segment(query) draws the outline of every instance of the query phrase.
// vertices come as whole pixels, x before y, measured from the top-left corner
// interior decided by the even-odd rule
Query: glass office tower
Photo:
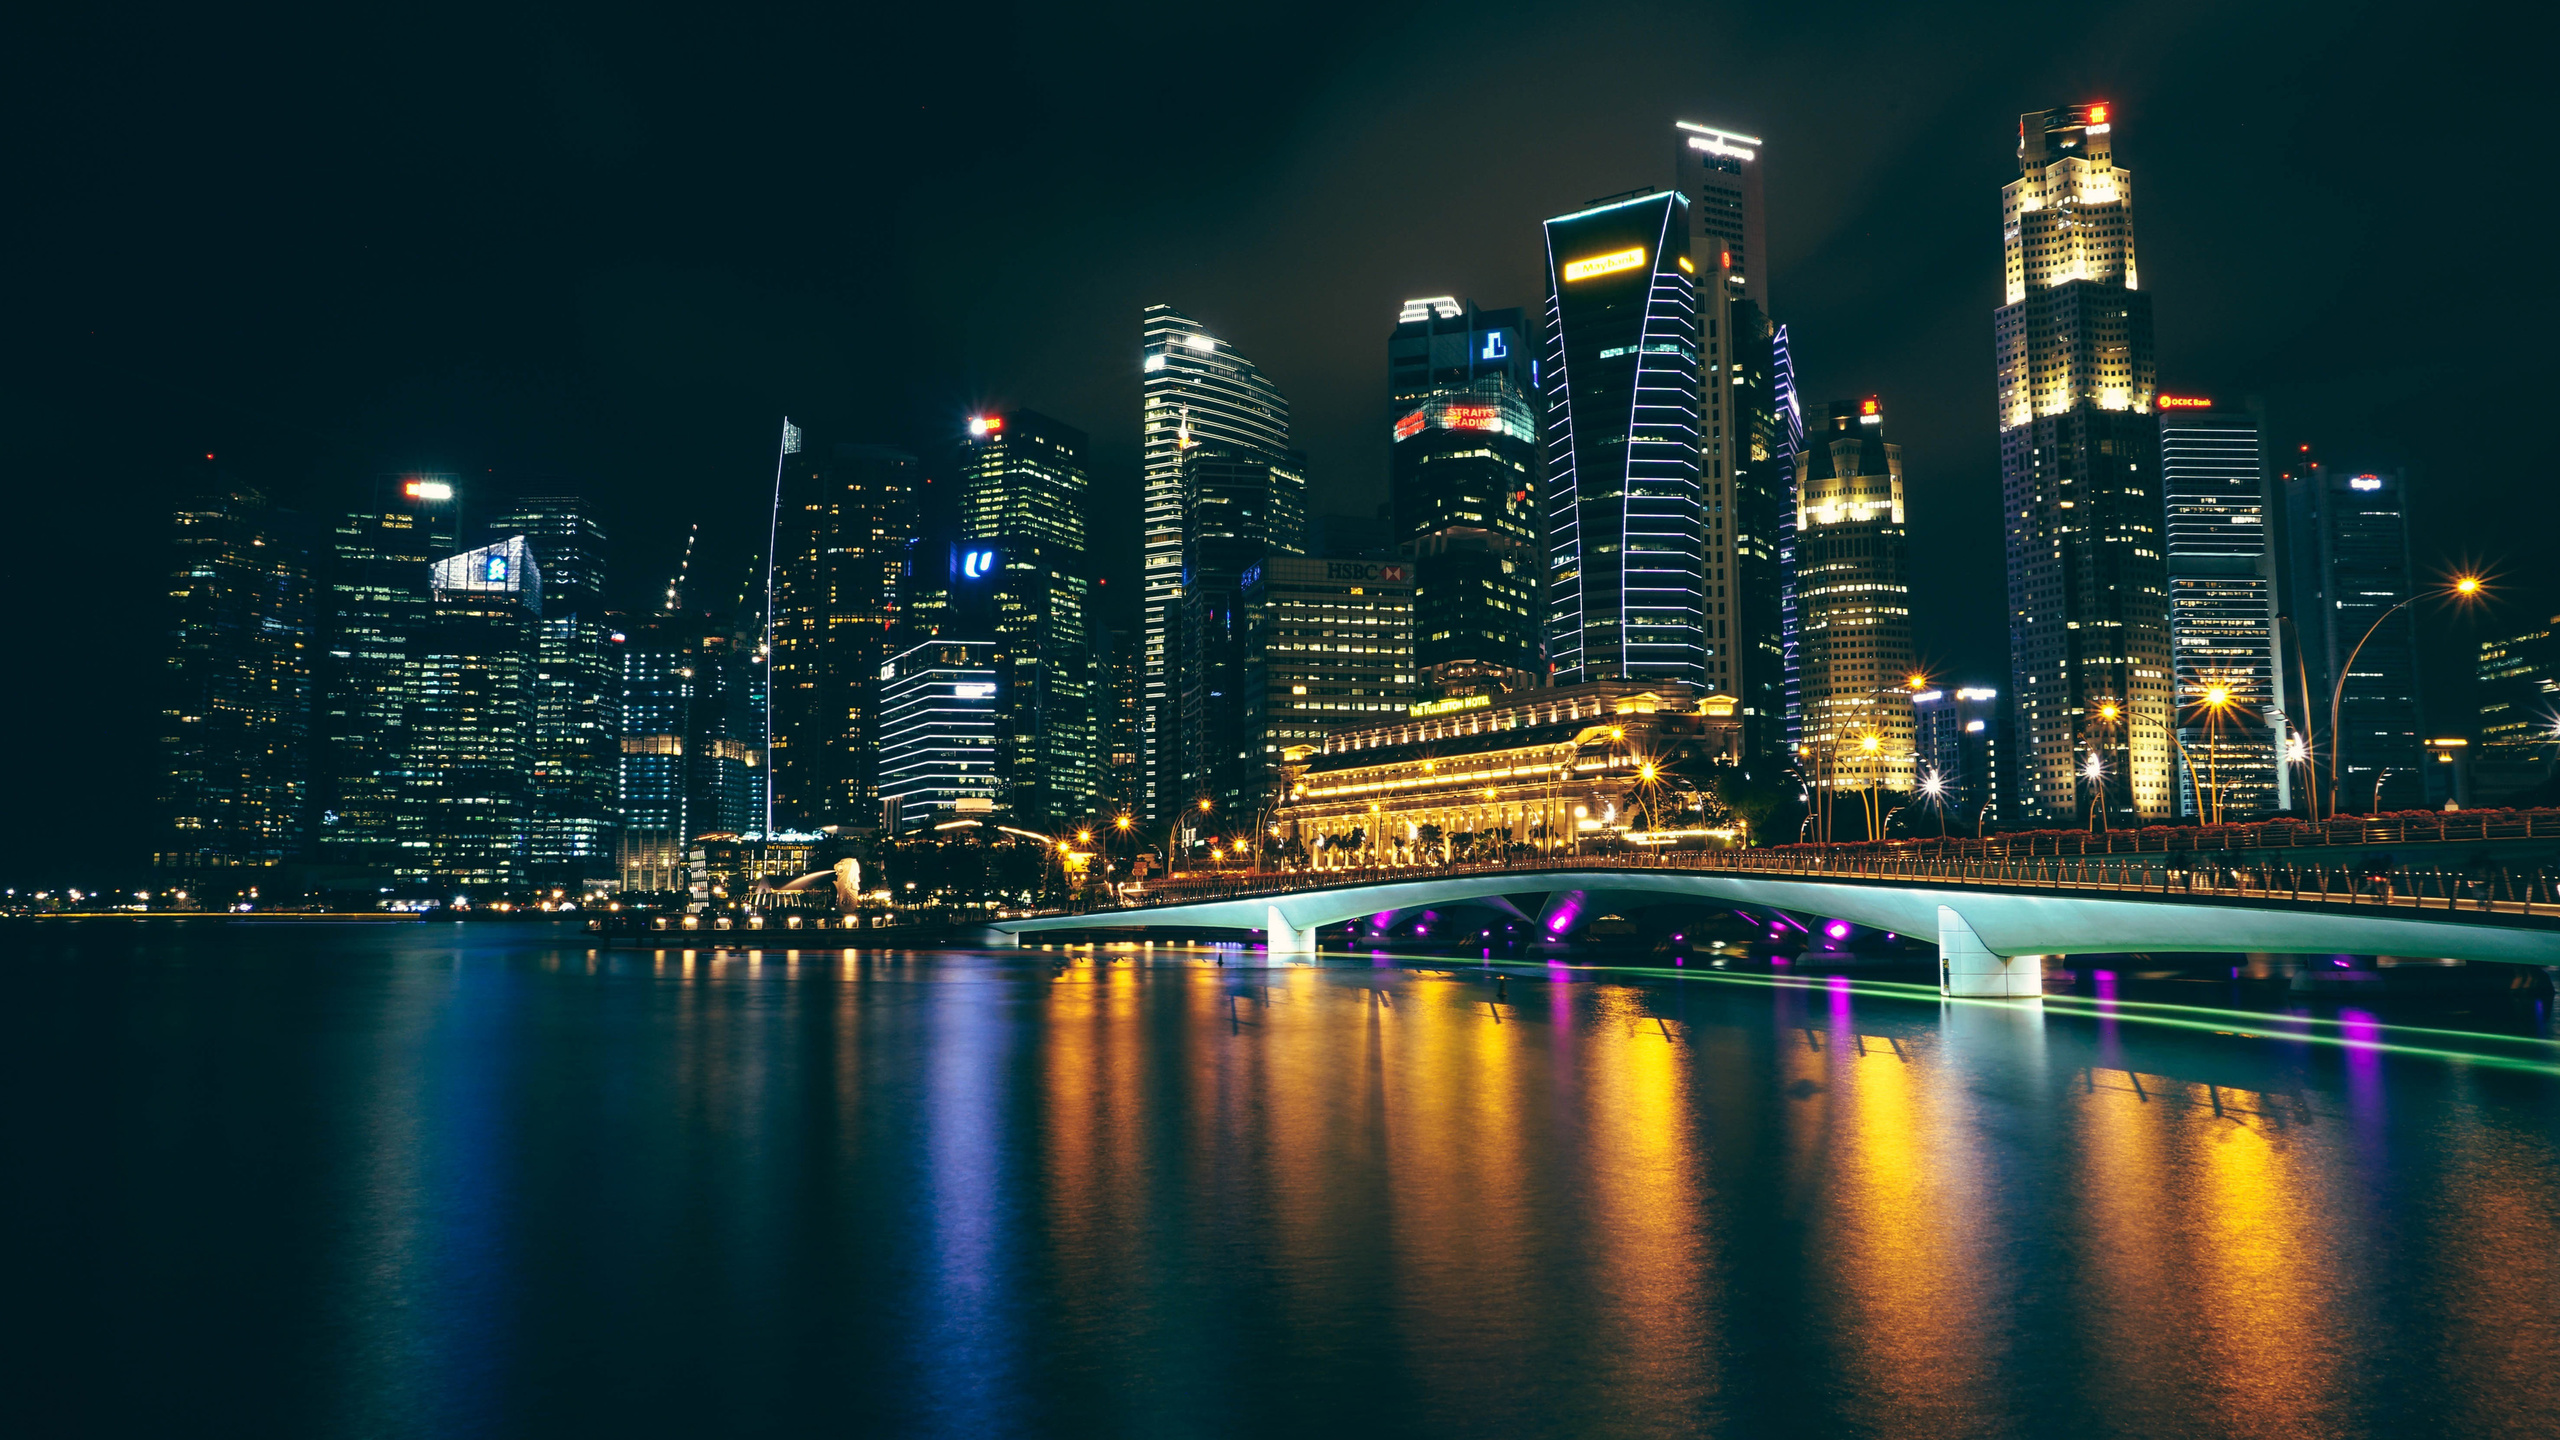
[[[2156,396],[2181,777],[2177,802],[2180,815],[2232,821],[2253,820],[2290,807],[2290,776],[2281,761],[2287,735],[2285,671],[2277,629],[2276,574],[2257,415],[2247,408],[2215,406],[2206,396]]]
[[[2295,621],[2305,648],[2317,745],[2312,756],[2323,792],[2323,815],[2418,807],[2424,803],[2416,605],[2389,613],[2412,594],[2405,477],[2397,472],[2356,472],[2323,465],[2287,482],[2287,568]]]
[[[880,669],[892,653],[898,582],[918,533],[917,496],[924,482],[917,457],[894,447],[865,444],[808,445],[786,458],[778,536],[772,640],[773,751],[767,772],[774,789],[776,827],[789,832],[833,826],[868,827],[877,822],[877,708]]]
[[[405,812],[397,872],[406,881],[430,883],[484,899],[527,884],[534,761],[535,691],[543,599],[540,570],[523,536],[437,560],[429,570],[431,609],[411,638],[403,722],[406,733]]]
[[[1701,544],[1703,518],[1700,472],[1700,309],[1683,196],[1650,192],[1601,203],[1545,222],[1549,305],[1544,366],[1547,450],[1548,645],[1555,685],[1605,680],[1660,680],[1704,687],[1708,680]]]
[[[1144,310],[1142,354],[1142,478],[1143,494],[1142,665],[1145,688],[1140,759],[1142,811],[1152,817],[1183,803],[1180,749],[1184,686],[1180,673],[1185,547],[1185,456],[1195,446],[1213,446],[1234,454],[1288,465],[1289,412],[1282,394],[1252,363],[1197,322],[1168,306],[1154,305]]]
[[[324,641],[315,674],[313,807],[316,856],[349,884],[388,878],[401,867],[408,733],[405,722],[412,640],[430,619],[429,566],[461,547],[457,486],[446,476],[403,474],[377,478],[371,503],[345,514],[334,527],[321,626]]]
[[[536,623],[538,659],[532,694],[529,868],[537,881],[573,882],[610,875],[615,860],[619,786],[620,671],[604,610],[606,538],[590,507],[575,496],[536,496],[512,502],[488,527],[492,537],[523,536],[542,577],[543,610]]]

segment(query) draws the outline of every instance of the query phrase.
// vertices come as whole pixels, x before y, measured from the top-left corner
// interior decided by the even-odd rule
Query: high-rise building
[[[2560,616],[2518,632],[2480,642],[2478,661],[2479,733],[2469,761],[2473,792],[2485,803],[2494,803],[2547,786],[2560,770]]]
[[[1996,688],[1968,687],[1951,690],[1931,689],[1912,695],[1918,794],[1913,803],[1922,810],[1937,809],[1959,824],[1977,824],[1987,810],[1995,814],[2000,789],[1998,744],[2000,729]],[[1933,797],[1928,793],[1933,781],[1938,793]]]
[[[1377,725],[1407,713],[1417,698],[1416,614],[1419,603],[1413,562],[1274,556],[1248,571],[1243,588],[1247,649],[1234,781],[1219,796],[1226,812],[1266,798],[1289,749],[1321,745],[1327,736],[1347,729]],[[1487,689],[1443,704],[1471,704],[1499,692]]]
[[[1107,643],[1101,658],[1104,709],[1101,731],[1104,758],[1100,808],[1114,815],[1134,813],[1140,789],[1139,766],[1143,692],[1142,656],[1137,633],[1124,627],[1107,630]]]
[[[1796,600],[1796,512],[1794,486],[1795,457],[1802,451],[1805,437],[1801,393],[1795,377],[1790,336],[1785,326],[1775,328],[1770,345],[1773,438],[1771,444],[1772,467],[1783,473],[1783,486],[1775,542],[1779,622],[1777,647],[1781,691],[1780,703],[1787,754],[1794,755],[1801,741],[1801,619]]]
[[[1184,527],[1186,455],[1196,446],[1214,446],[1234,455],[1288,465],[1289,422],[1287,401],[1253,364],[1198,323],[1168,306],[1154,305],[1144,311],[1142,356],[1143,616],[1144,717],[1141,738],[1141,807],[1150,818],[1182,803],[1179,749],[1184,686],[1179,674],[1186,556]]]
[[[1095,813],[1101,785],[1097,641],[1093,625],[1094,581],[1086,544],[1087,477],[1083,465],[1085,433],[1029,410],[973,416],[963,459],[961,566],[975,555],[986,590],[986,613],[967,633],[993,640],[998,683],[997,762],[1000,800],[1018,824],[1063,827]]]
[[[1704,268],[1704,256],[1721,254],[1733,297],[1752,301],[1765,313],[1769,307],[1761,151],[1766,143],[1759,137],[1684,121],[1675,124],[1678,187],[1690,203],[1692,254]]]
[[[754,637],[761,628],[761,609],[741,606],[725,625],[712,616],[699,619],[688,634],[691,699],[685,745],[686,814],[692,841],[711,835],[740,836],[762,833],[765,813],[764,680]]]
[[[430,566],[461,547],[457,486],[447,477],[413,474],[381,477],[368,504],[347,514],[334,526],[321,625],[323,643],[315,673],[313,797],[315,853],[320,861],[344,877],[388,878],[402,867],[403,831],[407,824],[407,704],[412,641],[430,620]]]
[[[946,812],[992,812],[999,784],[995,764],[998,683],[991,640],[934,639],[894,656],[882,673],[880,712],[880,788],[883,828],[894,830],[926,827]]]
[[[1083,458],[1089,442],[1085,432],[1027,409],[972,416],[962,462],[961,516],[964,536],[975,538],[1007,536],[1042,542],[1061,556],[1081,559],[1087,552],[1088,479]]]
[[[2416,606],[2392,611],[2413,594],[2407,527],[2405,479],[2399,472],[2358,472],[2319,466],[2287,482],[2287,579],[2309,673],[2311,726],[2318,739],[2311,760],[2321,788],[2323,815],[2420,806],[2424,797]]]
[[[1802,666],[1802,745],[1812,749],[1810,772],[1817,784],[1911,792],[1915,778],[1912,696],[1917,672],[1911,617],[1903,456],[1901,446],[1885,440],[1880,402],[1872,397],[1857,404],[1835,403],[1827,427],[1810,435],[1797,461],[1796,568]]]
[[[620,661],[622,734],[620,740],[618,870],[625,890],[669,893],[686,888],[685,857],[692,835],[687,808],[686,749],[692,714],[693,668],[678,617],[659,615],[631,621],[607,636]]]
[[[1180,601],[1180,805],[1186,812],[1202,797],[1235,793],[1255,783],[1237,768],[1261,764],[1245,732],[1249,656],[1244,594],[1247,573],[1271,558],[1303,553],[1306,520],[1304,467],[1296,457],[1202,443],[1187,450],[1182,461],[1184,560]]]
[[[271,867],[300,856],[306,817],[305,743],[310,722],[315,596],[310,538],[299,516],[277,509],[255,490],[228,487],[193,499],[175,512],[168,656],[159,692],[161,769],[154,865],[185,877],[189,872]]]
[[[536,624],[537,661],[532,700],[529,866],[538,882],[576,881],[607,876],[616,863],[620,758],[620,668],[604,607],[606,537],[591,510],[578,496],[526,497],[507,507],[488,527],[493,538],[523,535],[542,578],[542,612]]]
[[[397,871],[404,880],[485,892],[519,889],[529,878],[539,624],[543,612],[542,575],[524,536],[436,560],[428,570],[432,607],[410,641],[403,722],[407,740],[405,816]]]
[[[1548,310],[1541,380],[1546,397],[1548,610],[1547,633],[1553,683],[1567,686],[1617,679],[1708,683],[1699,435],[1702,354],[1696,267],[1690,256],[1685,197],[1649,192],[1603,202],[1545,222]]]
[[[2277,626],[2276,569],[2257,412],[2249,407],[2218,407],[2206,396],[2156,395],[2181,778],[2178,813],[2213,820],[2253,820],[2290,807],[2290,774],[2281,761],[2288,736],[2285,677]]]
[[[2086,814],[2085,802],[2129,818],[2164,819],[2174,810],[2172,678],[2153,401],[2156,374],[2149,295],[2138,288],[2130,174],[2113,163],[2110,106],[2092,103],[2023,115],[2018,142],[2020,176],[2002,189],[2006,296],[1995,322],[2011,644],[2017,820],[2051,823]]]
[[[1390,486],[1397,548],[1414,562],[1417,656],[1423,681],[1437,696],[1500,693],[1544,681],[1542,587],[1537,525],[1540,476],[1537,388],[1521,310],[1486,311],[1446,296],[1406,302],[1390,340],[1391,425]]]
[[[786,457],[777,549],[772,645],[773,749],[771,768],[777,829],[805,831],[831,826],[867,827],[877,823],[877,710],[880,669],[893,652],[899,580],[917,536],[921,466],[914,455],[885,445],[809,445]]]

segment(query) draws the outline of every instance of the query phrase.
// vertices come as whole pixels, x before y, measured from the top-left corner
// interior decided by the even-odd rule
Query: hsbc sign
[[[1382,583],[1411,583],[1411,567],[1401,563],[1379,563],[1352,561],[1328,561],[1327,566],[1327,579],[1338,581],[1362,581]]]

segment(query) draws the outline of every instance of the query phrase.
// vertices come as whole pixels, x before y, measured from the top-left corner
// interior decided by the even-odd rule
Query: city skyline
[[[1839,131],[1774,101],[1766,87],[1701,87],[1684,82],[1647,99],[1641,124],[1600,113],[1578,123],[1571,155],[1543,157],[1503,203],[1504,214],[1549,213],[1631,184],[1672,184],[1661,140],[1672,119],[1690,120],[1729,136],[1763,136],[1782,163],[1771,172],[1769,266],[1808,394],[1880,392],[1900,416],[1919,416],[1955,442],[1914,433],[1915,490],[1924,500],[1914,534],[1919,649],[1933,674],[1956,682],[1997,682],[2002,658],[1986,631],[1979,457],[1984,453],[1977,367],[1946,408],[1925,399],[1942,382],[1911,370],[1912,326],[1983,272],[1983,235],[1975,222],[1922,229],[1954,240],[1942,284],[1866,305],[1863,313],[1885,317],[1884,333],[1844,343],[1834,294],[1854,267],[1840,264],[1841,206],[1857,203],[1858,186],[1823,163],[1841,155]],[[177,429],[223,458],[217,462],[291,506],[323,514],[335,509],[349,477],[404,467],[382,463],[384,452],[405,451],[425,469],[462,476],[492,506],[502,497],[562,491],[594,494],[617,545],[614,605],[629,605],[660,583],[692,524],[707,523],[705,572],[725,575],[751,558],[746,525],[722,517],[752,511],[752,444],[722,443],[732,456],[713,476],[689,459],[687,493],[652,495],[643,472],[612,463],[631,442],[616,437],[583,453],[556,444],[552,420],[527,414],[544,389],[484,382],[480,391],[456,390],[448,377],[387,406],[366,400],[308,417],[342,434],[318,444],[296,439],[261,408],[251,417],[182,396],[136,415],[157,441],[119,445],[112,464],[122,470],[153,456],[157,468],[134,483],[171,491],[185,486]],[[1330,253],[1336,263],[1361,265],[1372,250],[1415,277],[1410,285],[1308,284],[1304,268],[1259,276],[1252,295],[1237,290],[1256,255],[1160,255],[1132,285],[1185,310],[1250,354],[1294,404],[1291,439],[1308,451],[1311,510],[1333,510],[1384,474],[1385,439],[1375,427],[1374,399],[1364,409],[1370,440],[1346,447],[1340,393],[1376,392],[1375,320],[1338,328],[1326,316],[1337,290],[1370,313],[1411,294],[1464,293],[1490,305],[1535,303],[1534,270],[1525,276],[1511,220],[1492,225],[1479,215],[1465,246],[1429,263],[1406,258],[1414,239],[1391,230],[1369,232]],[[2243,246],[2207,238],[2192,200],[2159,219],[2173,189],[2198,190],[2214,181],[2197,157],[2198,133],[2211,124],[2219,102],[2165,104],[2170,75],[2133,65],[2129,75],[2071,86],[2014,77],[1966,96],[1967,126],[2023,107],[2103,94],[2138,126],[2129,161],[2157,179],[2145,198],[2144,280],[2178,310],[2162,319],[2162,384],[2220,394],[2270,393],[2268,438],[2273,445],[2308,436],[2358,471],[2410,469],[2420,570],[2453,556],[2429,507],[2457,515],[2483,500],[2429,484],[2450,462],[2418,453],[2409,441],[2376,440],[2371,419],[2321,420],[2349,408],[2336,400],[2304,399],[2303,381],[2259,384],[2226,354],[2234,327],[2230,280],[2214,278]],[[1128,311],[1103,317],[1069,290],[1050,311],[1015,312],[1010,345],[1024,357],[1054,356],[1062,348],[1118,353],[1115,365],[1086,367],[1087,377],[1060,387],[1035,383],[1021,364],[974,382],[908,381],[879,392],[888,403],[873,423],[825,422],[833,437],[929,448],[943,446],[968,413],[995,404],[1037,406],[1093,433],[1097,512],[1110,516],[1133,488],[1135,376],[1126,372]],[[1962,186],[1905,184],[1890,192],[1927,210],[1963,204]],[[791,406],[788,392],[841,369],[820,355],[800,376],[769,387],[765,415]],[[117,601],[106,606],[116,627],[151,650],[155,617]],[[1097,537],[1098,567],[1115,580],[1131,573],[1122,540],[1108,524]],[[726,426],[740,396],[714,393],[701,408],[708,419],[682,422],[696,433]],[[1949,123],[1942,133],[1969,157],[1961,167],[1977,186],[1985,175],[1973,136]],[[2508,582],[2524,592],[2498,622],[2517,629],[2536,604],[2528,597],[2541,578],[2525,574]],[[327,453],[352,445],[370,453],[357,466],[330,462]],[[594,396],[555,395],[563,412],[594,411]],[[1281,316],[1283,296],[1317,311],[1295,322]],[[1947,570],[1973,566],[1969,579],[1950,585]],[[957,478],[942,466],[932,478],[948,486]],[[2267,370],[2265,348],[2247,361]]]

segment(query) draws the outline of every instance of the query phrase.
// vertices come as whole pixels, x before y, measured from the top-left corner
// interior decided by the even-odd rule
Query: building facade
[[[1999,759],[2000,722],[1997,690],[1989,686],[1929,690],[1912,695],[1918,805],[1923,811],[1936,810],[1954,823],[1973,825],[1996,818],[2000,792]]]
[[[1796,571],[1801,665],[1801,749],[1815,785],[1910,793],[1917,778],[1912,703],[1919,679],[1911,620],[1906,497],[1902,448],[1886,440],[1880,403],[1872,397],[1856,404],[1834,403],[1826,426],[1810,435],[1797,461]]]
[[[1601,203],[1545,222],[1548,306],[1542,380],[1546,398],[1548,614],[1546,634],[1554,684],[1571,687],[1606,680],[1644,680],[1704,686],[1708,675],[1701,538],[1704,521],[1699,449],[1701,354],[1700,313],[1685,198],[1676,194],[1648,193]]]
[[[2282,761],[2290,733],[2276,591],[2276,566],[2259,416],[2253,409],[2216,406],[2207,396],[2156,395],[2181,783],[2178,813],[2215,821],[2252,821],[2291,807],[2291,777]]]
[[[1390,489],[1396,551],[1413,562],[1416,588],[1415,646],[1423,684],[1439,696],[1510,691],[1543,683],[1545,671],[1538,516],[1541,463],[1534,364],[1521,310],[1484,311],[1447,296],[1406,302],[1390,341],[1391,418]]]
[[[1304,469],[1292,457],[1202,443],[1185,452],[1183,471],[1184,564],[1180,599],[1180,809],[1189,813],[1199,800],[1256,789],[1259,760],[1246,727],[1250,660],[1245,593],[1247,574],[1271,559],[1303,553],[1306,518]]]
[[[1057,556],[1080,560],[1087,552],[1088,477],[1083,458],[1090,442],[1085,432],[1028,409],[972,416],[962,458],[961,522],[964,537],[1016,537],[1049,545]]]
[[[1321,743],[1338,732],[1376,726],[1405,714],[1420,696],[1415,617],[1420,606],[1414,562],[1273,556],[1244,577],[1243,606],[1247,619],[1247,655],[1235,767],[1221,800],[1227,811],[1259,808],[1272,793],[1288,752]]]
[[[2322,465],[2287,482],[2286,569],[2311,687],[2312,759],[2322,790],[2322,814],[2416,807],[2425,803],[2416,606],[2397,610],[2415,592],[2408,544],[2406,479],[2399,472],[2356,472]]]
[[[1184,769],[1179,755],[1185,690],[1180,668],[1184,626],[1186,459],[1193,447],[1213,446],[1232,455],[1288,464],[1289,420],[1287,403],[1276,386],[1231,346],[1170,306],[1155,305],[1144,311],[1142,341],[1142,455],[1143,557],[1141,642],[1144,694],[1141,738],[1141,812],[1152,818],[1182,804]]]
[[[298,516],[278,510],[254,489],[228,488],[192,499],[174,513],[167,656],[159,687],[160,779],[153,866],[203,885],[217,878],[193,874],[273,867],[301,856],[307,818],[306,744],[310,723],[316,597],[311,539]]]
[[[2126,819],[2163,819],[2174,812],[2173,685],[2153,395],[2157,387],[2150,296],[2138,287],[2131,175],[2113,162],[2110,106],[2089,104],[2027,114],[2019,121],[2019,176],[2002,189],[2005,301],[1994,317],[2006,542],[2018,820],[2070,821],[2097,806]]]
[[[887,663],[881,675],[880,780],[883,830],[894,832],[927,828],[949,814],[993,811],[999,791],[996,758],[998,681],[992,641],[936,638],[903,652]]]
[[[1730,697],[1700,697],[1686,687],[1600,681],[1584,686],[1418,703],[1398,720],[1331,733],[1320,745],[1292,748],[1284,774],[1287,797],[1275,820],[1291,853],[1313,868],[1336,869],[1495,860],[1537,854],[1572,854],[1589,847],[1706,841],[1704,793],[1713,768],[1740,760],[1741,732]]]
[[[2478,736],[2470,757],[2471,785],[2482,803],[2498,803],[2548,786],[2560,769],[2560,616],[2521,631],[2480,642],[2476,682],[2480,699]]]
[[[924,479],[916,456],[894,447],[862,444],[810,445],[786,457],[777,539],[772,636],[773,737],[772,774],[777,828],[804,831],[831,826],[869,827],[877,821],[878,673],[893,652],[898,585],[918,533],[918,494]]]
[[[458,487],[447,477],[411,474],[379,477],[369,503],[344,515],[333,527],[321,623],[322,647],[315,670],[313,800],[315,857],[345,880],[386,879],[404,868],[404,830],[409,826],[406,711],[413,641],[431,619],[430,566],[461,548]]]
[[[692,726],[693,664],[678,618],[661,615],[627,622],[607,635],[615,652],[621,680],[621,735],[619,743],[617,869],[624,890],[661,893],[685,889],[685,858],[694,831],[688,814],[687,743]]]
[[[488,528],[493,539],[522,535],[542,579],[542,612],[536,623],[537,661],[532,692],[529,870],[538,881],[574,882],[611,875],[616,864],[619,798],[621,677],[604,608],[606,536],[587,503],[574,495],[523,498],[506,507]]]
[[[404,823],[397,872],[401,879],[488,897],[518,890],[530,881],[537,672],[543,599],[539,566],[523,536],[436,560],[429,570],[431,610],[410,641],[403,720],[406,737]]]

